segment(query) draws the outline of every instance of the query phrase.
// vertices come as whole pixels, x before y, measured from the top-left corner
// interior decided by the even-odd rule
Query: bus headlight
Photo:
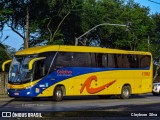
[[[32,84],[31,86],[27,86],[26,89],[29,89],[34,86]]]

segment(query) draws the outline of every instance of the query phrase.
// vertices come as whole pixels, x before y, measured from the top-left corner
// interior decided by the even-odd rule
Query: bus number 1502
[[[150,76],[150,72],[142,72],[142,76]]]

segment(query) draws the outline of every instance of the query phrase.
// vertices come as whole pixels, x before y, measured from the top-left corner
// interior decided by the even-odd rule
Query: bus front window
[[[23,83],[28,82],[30,81],[32,76],[31,76],[32,74],[30,70],[28,70],[28,65],[30,60],[34,58],[34,56],[15,56],[10,67],[9,76],[9,81],[7,82],[12,83]]]

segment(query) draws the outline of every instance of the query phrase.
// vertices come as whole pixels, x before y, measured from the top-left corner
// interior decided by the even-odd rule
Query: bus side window
[[[144,55],[140,55],[139,58],[140,64],[140,68],[145,68],[150,66],[150,62],[151,60],[150,56]]]
[[[123,68],[130,68],[130,65],[128,60],[127,55],[123,54],[125,55],[122,55],[123,63],[122,64]]]
[[[102,55],[104,54],[100,53],[96,53],[96,59],[97,67],[102,68],[103,67],[102,64]]]
[[[81,54],[83,53],[74,53],[74,57],[72,61],[72,67],[81,67],[81,62],[80,61],[82,60],[80,60],[83,55]]]
[[[59,52],[56,57],[54,63],[51,68],[51,72],[58,69],[66,67],[70,67],[71,65],[72,57],[72,53],[66,52]]]
[[[115,68],[116,64],[115,66],[115,59],[114,54],[108,54],[108,67]]]
[[[130,66],[130,68],[139,68],[138,59],[137,60],[137,55],[133,55],[129,54],[127,56]]]
[[[71,67],[72,65],[71,66],[73,59],[73,53],[69,52],[64,52],[60,57],[57,62],[59,63],[57,64],[60,64],[63,68],[66,67]]]
[[[74,58],[72,62],[73,62],[72,65],[72,67],[90,67],[91,65],[91,57],[90,53],[74,53]]]
[[[108,58],[107,54],[103,54],[102,57],[102,66],[104,67],[108,67],[107,62],[108,64]]]
[[[116,57],[117,62],[117,66],[118,68],[122,68],[123,61],[122,56],[121,54],[117,54]]]
[[[95,58],[96,54],[97,53],[90,53],[91,57],[91,67],[96,67],[96,56]]]
[[[117,62],[117,67],[120,68],[130,68],[130,65],[128,60],[127,55],[123,54],[117,54],[115,55]]]

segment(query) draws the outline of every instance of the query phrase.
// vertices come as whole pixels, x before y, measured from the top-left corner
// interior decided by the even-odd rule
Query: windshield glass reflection
[[[10,68],[9,77],[9,82],[14,83],[21,83],[26,82],[31,80],[32,74],[31,76],[31,71],[28,70],[28,65],[31,59],[32,61],[32,59],[36,57],[34,56],[15,56],[13,60]]]

